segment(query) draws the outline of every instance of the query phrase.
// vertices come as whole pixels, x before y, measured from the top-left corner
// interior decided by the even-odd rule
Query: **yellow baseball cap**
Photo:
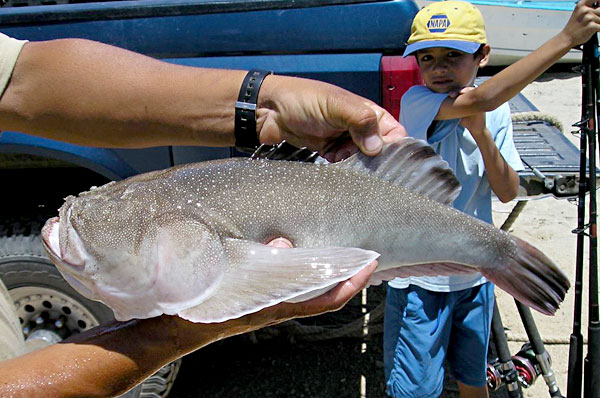
[[[465,1],[437,1],[420,10],[416,15],[412,24],[410,36],[403,57],[408,56],[421,49],[436,47],[452,48],[471,54],[475,53],[481,45],[487,42],[483,18],[479,10],[473,5]]]

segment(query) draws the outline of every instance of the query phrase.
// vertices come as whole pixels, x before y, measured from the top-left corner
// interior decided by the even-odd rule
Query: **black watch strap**
[[[244,152],[253,153],[260,144],[256,130],[256,113],[258,94],[262,83],[265,77],[273,73],[272,71],[258,70],[250,70],[247,74],[243,81],[237,101],[235,105],[235,120],[234,125],[235,145],[236,149]]]

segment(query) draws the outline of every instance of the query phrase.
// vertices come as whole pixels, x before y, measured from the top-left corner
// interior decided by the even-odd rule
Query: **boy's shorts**
[[[486,384],[487,353],[494,300],[493,284],[489,282],[476,287],[454,292],[432,292],[413,285],[405,289],[388,288],[386,303],[384,326],[384,364],[388,396],[403,397],[436,398],[442,393],[444,378],[444,360],[447,359],[457,380],[469,386],[480,387]]]

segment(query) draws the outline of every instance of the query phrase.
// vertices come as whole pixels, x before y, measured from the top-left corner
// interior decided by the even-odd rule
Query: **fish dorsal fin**
[[[384,146],[380,154],[374,157],[367,156],[359,152],[337,164],[341,167],[368,173],[382,179],[405,187],[444,204],[450,205],[460,193],[460,184],[447,162],[437,155],[431,146],[422,140],[406,137]]]

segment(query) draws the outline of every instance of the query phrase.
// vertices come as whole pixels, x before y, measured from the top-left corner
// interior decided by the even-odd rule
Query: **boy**
[[[576,45],[584,43],[599,29],[600,12],[593,8],[594,0],[582,0],[577,5],[565,28],[533,53],[502,71],[478,87],[472,88],[478,69],[487,64],[490,50],[486,37],[483,19],[476,7],[467,2],[457,1],[436,2],[422,9],[415,17],[404,56],[415,55],[426,86],[412,87],[402,98],[400,121],[410,136],[427,140],[451,166],[462,186],[462,191],[454,203],[455,208],[487,222],[492,223],[491,189],[503,203],[512,200],[517,194],[519,183],[517,171],[523,168],[513,142],[509,106],[505,103]],[[443,362],[447,359],[454,371],[462,398],[487,397],[486,378],[487,349],[494,301],[493,286],[478,273],[451,277],[416,277],[389,281],[384,330],[384,360],[387,392],[390,396],[429,398],[437,397],[442,393],[444,376]]]

